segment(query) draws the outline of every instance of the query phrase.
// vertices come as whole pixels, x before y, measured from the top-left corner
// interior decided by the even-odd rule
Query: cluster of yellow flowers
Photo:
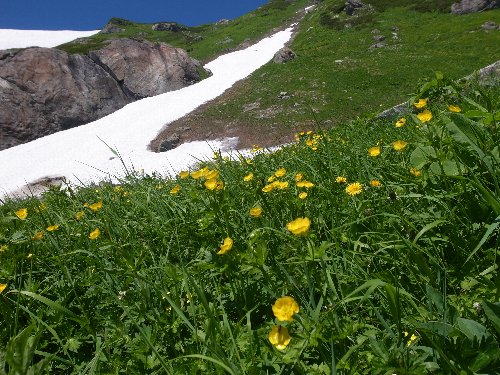
[[[289,322],[293,321],[293,315],[299,312],[299,306],[293,297],[287,296],[279,297],[272,306],[272,310],[275,317],[280,321]],[[271,344],[275,346],[279,350],[284,350],[289,344],[291,340],[291,337],[287,328],[281,325],[274,325],[269,333],[268,338]]]
[[[220,174],[216,169],[212,170],[205,166],[202,168],[192,172],[186,171],[181,171],[178,175],[180,179],[185,179],[191,176],[195,180],[204,180],[204,185],[207,189],[212,191],[214,190],[218,191],[223,189],[224,185],[223,181],[219,179]],[[181,184],[177,184],[170,190],[170,194],[175,195],[181,190]]]
[[[304,131],[297,133],[295,136],[296,141],[299,142],[304,141],[304,142],[311,150],[316,151],[318,148],[319,142],[322,138],[323,140],[323,135],[317,134],[313,134],[313,132],[312,131],[302,132]]]

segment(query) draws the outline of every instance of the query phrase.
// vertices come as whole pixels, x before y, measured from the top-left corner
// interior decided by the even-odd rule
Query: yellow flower
[[[50,232],[57,231],[59,228],[60,227],[59,224],[53,224],[55,225],[50,225],[50,226],[45,229]]]
[[[28,210],[27,208],[23,208],[16,211],[15,214],[19,219],[24,220],[27,218],[28,214]]]
[[[418,336],[417,336],[414,334],[413,333],[409,339],[408,338],[407,345],[408,347],[412,345],[412,344],[418,340]],[[405,338],[406,337],[410,334],[409,333],[405,331],[404,334]]]
[[[448,108],[449,111],[459,113],[457,112],[461,112],[461,108],[458,106],[453,105],[449,105]]]
[[[91,210],[95,212],[101,209],[102,207],[102,201],[98,201],[98,202],[92,204],[88,206]]]
[[[251,207],[249,214],[250,212],[250,216],[256,218],[256,217],[260,217],[262,215],[262,211],[263,211],[261,207],[257,206],[252,208]]]
[[[267,182],[271,183],[275,181],[276,180],[276,176],[274,175],[270,176],[267,180]]]
[[[287,189],[289,186],[289,182],[287,181],[277,181],[274,183],[277,188],[283,190],[283,189]]]
[[[281,168],[279,169],[275,172],[275,176],[279,178],[280,177],[282,177],[286,175],[286,170],[285,168]]]
[[[32,236],[32,240],[36,240],[34,241],[41,240],[43,237],[43,231],[39,231],[37,232]]]
[[[301,181],[304,177],[302,173],[298,172],[294,177],[295,181],[297,182]]]
[[[342,184],[347,182],[347,178],[343,176],[337,176],[336,178],[336,182],[339,183],[341,183]]]
[[[369,147],[368,152],[369,156],[374,157],[379,156],[381,152],[381,150],[379,146],[375,146],[370,148]]]
[[[431,112],[427,109],[422,112],[418,114],[417,113],[417,118],[422,122],[424,123],[430,121],[432,118],[433,117]]]
[[[173,195],[175,195],[181,190],[181,186],[178,184],[176,184],[170,191],[169,193]]]
[[[291,336],[290,336],[287,328],[286,327],[278,326],[273,326],[269,334],[268,338],[271,344],[277,348],[279,350],[284,350],[290,342],[291,340]]]
[[[84,214],[84,212],[82,211],[78,211],[77,213],[76,211],[75,218],[77,220],[81,220],[83,218]]]
[[[398,140],[392,143],[394,150],[398,151],[402,151],[403,150],[407,147],[408,143],[402,140]]]
[[[27,259],[32,259],[33,255],[34,254],[30,253],[27,255]]]
[[[218,179],[216,186],[216,190],[219,191],[223,189],[224,188],[224,184],[223,181],[219,180]]]
[[[226,253],[231,250],[233,245],[233,241],[230,237],[226,237],[223,242],[223,243],[220,247],[219,252],[218,250],[217,254],[222,255]]]
[[[4,284],[0,283],[0,294],[6,289],[7,285],[8,284]]]
[[[265,185],[262,189],[262,191],[266,193],[270,192],[274,189],[275,185],[273,184],[267,184],[269,185]]]
[[[100,231],[99,228],[94,229],[91,233],[90,231],[89,238],[89,239],[93,240],[97,239],[100,235]]]
[[[311,182],[304,180],[300,181],[299,180],[296,184],[297,187],[301,188],[303,187],[308,189],[314,187],[314,184]]]
[[[284,296],[277,299],[272,308],[273,313],[276,318],[281,321],[292,321],[294,314],[299,312],[299,304],[295,301],[293,297],[288,296]]]
[[[410,167],[410,172],[413,176],[417,177],[421,176],[421,171],[416,168],[412,167],[411,169]]]
[[[303,200],[306,199],[307,195],[308,195],[307,192],[301,192],[298,196],[298,198]]]
[[[217,179],[219,176],[219,172],[216,170],[208,170],[204,177],[207,179]]]
[[[203,168],[193,172],[191,172],[191,177],[196,180],[201,178],[205,176],[205,175],[208,171],[208,168],[206,167]]]
[[[189,172],[187,171],[181,171],[179,174],[179,178],[184,179],[188,178],[189,176]]]
[[[210,179],[206,180],[204,184],[207,189],[210,190],[215,190],[217,186],[217,182],[218,182],[216,178],[212,178],[214,179]]]
[[[405,125],[407,120],[403,117],[396,121],[395,126],[395,127],[399,128],[404,126]]]
[[[355,182],[348,185],[347,186],[345,190],[347,194],[351,195],[349,196],[354,196],[361,193],[362,191],[362,184],[358,182]]]
[[[250,173],[245,176],[244,176],[243,180],[246,182],[249,182],[253,180],[254,176],[254,175],[251,171]]]
[[[370,185],[373,187],[378,187],[382,186],[381,182],[378,180],[375,179],[370,181]]]
[[[299,236],[307,234],[310,228],[311,223],[309,218],[305,217],[303,218],[298,218],[286,224],[286,228],[295,235]]]
[[[261,150],[263,149],[261,147],[257,145],[253,145],[251,151],[252,153],[256,153]]]
[[[417,101],[419,102],[414,103],[414,106],[419,109],[425,107],[427,103],[427,100],[422,98]]]

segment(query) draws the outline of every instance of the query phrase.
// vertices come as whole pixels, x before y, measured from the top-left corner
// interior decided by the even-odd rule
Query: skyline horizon
[[[191,0],[182,4],[174,0],[158,1],[150,1],[147,6],[128,0],[119,2],[115,0],[104,3],[93,0],[87,1],[83,7],[79,4],[55,0],[48,4],[42,4],[33,0],[28,0],[19,2],[11,2],[4,5],[0,17],[0,29],[31,30],[72,30],[79,31],[98,30],[103,28],[112,17],[120,18],[139,23],[174,22],[187,26],[196,26],[216,22],[222,19],[235,19],[264,5],[269,0],[249,0],[243,3],[235,2],[228,0],[217,0],[209,4],[200,0]],[[194,13],[192,9],[198,9]]]

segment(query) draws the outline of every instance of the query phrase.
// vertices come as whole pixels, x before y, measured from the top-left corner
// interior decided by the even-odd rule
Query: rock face
[[[178,32],[185,29],[178,24],[174,22],[163,22],[155,24],[152,26],[152,30],[157,31],[167,31]]]
[[[451,13],[460,14],[473,13],[491,9],[498,8],[500,7],[500,0],[460,0],[462,1],[452,4],[451,9]]]
[[[190,58],[184,50],[172,47],[166,44],[154,44],[150,42],[130,39],[114,39],[106,47],[89,53],[90,58],[113,76],[117,81],[121,83],[126,93],[137,99],[160,94],[166,92],[176,90],[199,81],[198,71],[201,67],[199,62]]]
[[[0,51],[0,150],[33,140],[52,133],[88,123],[111,113],[136,99],[159,94],[184,87],[198,80],[199,63],[189,58],[185,51],[165,45],[126,39],[113,41],[107,46],[100,50],[92,52],[90,56],[71,55],[59,50],[47,48],[29,48],[16,51],[12,50]]]
[[[295,52],[294,52],[289,48],[287,47],[283,47],[274,55],[273,60],[274,63],[285,63],[295,58],[296,56]]]

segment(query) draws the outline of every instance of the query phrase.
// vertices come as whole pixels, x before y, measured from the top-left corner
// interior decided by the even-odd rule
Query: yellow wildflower
[[[292,321],[294,314],[299,312],[299,304],[295,301],[293,297],[288,296],[284,296],[277,299],[275,303],[273,304],[272,309],[274,315],[278,320],[283,321]]]
[[[189,172],[184,170],[185,171],[181,171],[179,174],[179,178],[184,179],[188,178],[189,176]]]
[[[271,344],[277,348],[279,350],[283,350],[287,347],[291,340],[291,336],[290,336],[287,328],[286,327],[278,326],[273,326],[269,334],[268,338]]]
[[[23,208],[16,211],[15,214],[19,219],[24,220],[27,218],[28,214],[28,210],[27,208]]]
[[[378,180],[375,179],[370,181],[370,185],[373,187],[378,187],[382,186],[381,182]]]
[[[456,113],[461,112],[461,108],[458,106],[453,105],[449,105],[448,108],[449,111],[454,112]]]
[[[301,192],[298,196],[298,198],[303,200],[306,199],[306,198],[308,194],[307,192]]]
[[[181,186],[178,184],[176,184],[170,191],[169,193],[173,195],[175,195],[181,190]]]
[[[416,168],[412,167],[411,169],[410,167],[410,172],[413,176],[417,177],[421,176],[421,171]]]
[[[270,176],[267,180],[267,182],[271,183],[275,181],[276,180],[276,176],[274,175]]]
[[[45,229],[50,232],[57,231],[59,229],[60,225],[58,224],[53,224],[55,225],[50,225],[50,226]]]
[[[347,182],[347,178],[343,176],[337,176],[336,178],[336,182],[339,183],[341,183],[342,184]]]
[[[210,190],[214,190],[216,189],[218,180],[215,178],[210,179],[206,180],[204,184],[207,189]]]
[[[381,152],[381,150],[379,146],[375,146],[370,148],[369,147],[368,152],[369,156],[374,157],[379,156]]]
[[[196,180],[201,178],[205,176],[205,175],[208,171],[208,168],[206,167],[203,168],[193,172],[191,172],[191,177]]]
[[[34,241],[41,240],[43,237],[43,231],[39,231],[37,232],[32,236],[32,240],[36,240]]]
[[[417,118],[423,123],[430,121],[432,118],[433,117],[431,112],[427,109],[421,112],[422,113],[417,114]]]
[[[280,177],[282,177],[286,175],[286,169],[284,168],[280,168],[275,172],[275,176],[279,178]]]
[[[77,220],[81,220],[83,218],[84,214],[84,212],[82,211],[78,211],[77,213],[76,211],[75,218]]]
[[[27,255],[27,259],[32,259],[33,255],[34,254],[30,253]]]
[[[4,284],[0,283],[0,294],[6,289],[7,285],[8,284]]]
[[[408,347],[412,345],[412,344],[418,340],[418,336],[417,336],[414,334],[412,334],[409,339],[408,338],[407,345]],[[405,338],[406,337],[410,334],[409,333],[405,331],[404,334]]]
[[[256,218],[261,216],[263,211],[261,207],[260,206],[256,206],[256,207],[251,208],[249,214],[250,212],[250,216]]]
[[[277,181],[274,183],[277,188],[283,190],[283,189],[287,189],[289,186],[289,182],[287,181]]]
[[[398,140],[392,143],[394,150],[398,151],[402,151],[403,150],[407,147],[408,143],[402,140]]]
[[[257,145],[253,145],[251,151],[252,153],[256,153],[261,150],[263,149],[261,147]]]
[[[246,182],[249,182],[253,180],[254,176],[254,175],[251,171],[250,173],[245,176],[244,176],[243,180]]]
[[[414,104],[415,107],[419,109],[425,107],[427,103],[427,100],[422,98],[420,99],[416,102]]]
[[[405,125],[407,120],[403,116],[403,118],[398,119],[395,124],[395,127],[399,128],[404,126]]]
[[[308,189],[314,187],[314,183],[304,180],[300,181],[299,180],[296,184],[297,187],[301,188],[303,187]]]
[[[262,191],[266,193],[270,192],[274,189],[275,185],[271,183],[272,184],[265,185],[262,189]]]
[[[305,217],[303,218],[298,218],[286,224],[286,228],[295,235],[299,236],[307,234],[310,228],[311,223],[309,218]]]
[[[294,180],[297,182],[301,181],[304,177],[302,173],[299,172],[294,176]]]
[[[204,177],[207,179],[217,179],[219,176],[219,172],[216,170],[208,170]]]
[[[91,209],[91,210],[95,212],[101,209],[102,207],[102,201],[99,201],[90,205],[87,206]]]
[[[223,242],[223,243],[220,247],[219,251],[216,254],[223,255],[232,249],[233,244],[233,240],[229,237],[226,237]]]
[[[100,233],[101,233],[99,228],[94,229],[91,233],[90,231],[89,238],[89,239],[93,240],[97,239],[100,235]]]
[[[345,190],[347,194],[351,195],[349,196],[354,196],[361,193],[362,191],[362,184],[358,182],[355,182],[348,185],[347,186]]]
[[[223,181],[219,180],[218,179],[216,186],[216,190],[219,191],[223,189],[224,188],[224,184]]]

